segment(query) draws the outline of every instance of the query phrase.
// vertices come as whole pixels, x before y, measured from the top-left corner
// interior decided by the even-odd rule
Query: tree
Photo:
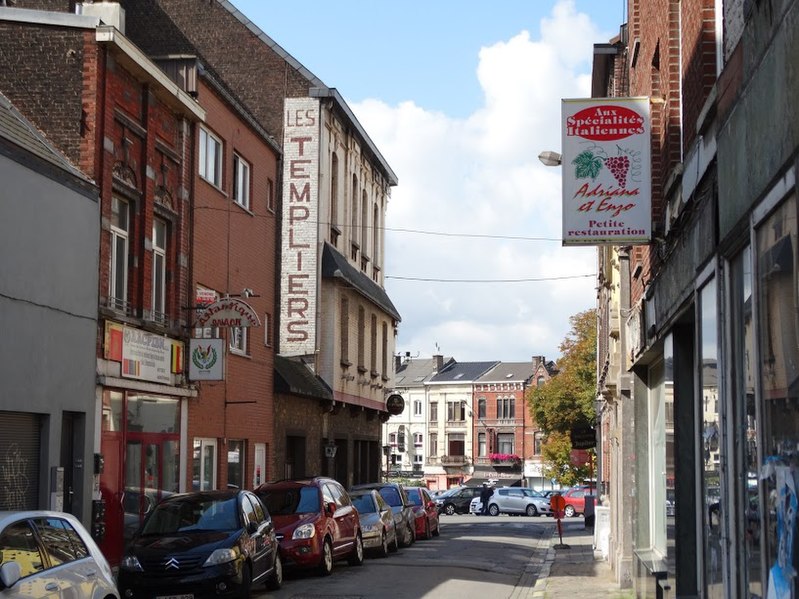
[[[573,478],[584,475],[571,465],[570,457],[571,445],[568,435],[572,428],[592,425],[595,421],[594,400],[596,396],[596,341],[597,337],[596,310],[591,309],[570,317],[571,330],[560,346],[562,357],[558,361],[559,373],[541,387],[532,387],[528,390],[526,400],[533,416],[546,437],[542,450],[551,475],[565,485],[575,484]]]

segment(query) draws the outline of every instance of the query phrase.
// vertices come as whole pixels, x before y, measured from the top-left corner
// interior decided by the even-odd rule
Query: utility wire
[[[595,274],[582,274],[556,277],[527,278],[515,279],[448,279],[398,276],[392,275],[385,275],[386,279],[409,281],[447,283],[514,283],[537,282],[542,282],[583,278],[592,278],[596,276]]]

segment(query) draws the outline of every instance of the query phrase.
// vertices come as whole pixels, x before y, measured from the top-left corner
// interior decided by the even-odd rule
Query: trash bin
[[[595,499],[596,499],[594,495],[585,495],[584,516],[584,522],[585,528],[593,528],[595,520]]]

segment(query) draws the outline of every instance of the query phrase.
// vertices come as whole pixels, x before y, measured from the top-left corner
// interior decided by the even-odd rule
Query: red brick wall
[[[240,294],[245,287],[254,290],[256,297],[242,298],[256,310],[264,326],[250,329],[248,336],[249,356],[227,354],[226,381],[217,383],[201,382],[198,400],[192,402],[189,417],[189,438],[200,437],[247,440],[247,480],[254,455],[253,442],[263,442],[274,448],[273,344],[267,347],[264,341],[266,312],[274,318],[276,295],[276,258],[275,253],[277,229],[276,215],[267,209],[268,181],[277,182],[278,157],[262,138],[244,123],[202,79],[199,86],[199,102],[206,111],[205,127],[223,142],[223,171],[221,188],[217,188],[197,175],[194,182],[194,222],[193,287],[201,285],[221,293]],[[247,160],[251,169],[251,211],[245,210],[233,201],[233,152]],[[222,446],[219,479],[222,484],[227,480],[226,453]],[[268,477],[276,471],[272,456],[268,456]],[[195,147],[193,164],[198,165],[198,154]]]

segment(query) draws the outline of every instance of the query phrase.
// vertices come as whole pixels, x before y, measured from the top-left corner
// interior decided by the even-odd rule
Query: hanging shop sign
[[[257,315],[251,306],[245,302],[237,298],[222,298],[206,307],[199,315],[195,326],[199,328],[206,327],[256,327],[260,326],[260,321]]]
[[[572,449],[579,450],[584,450],[596,448],[596,433],[594,427],[577,427],[571,429],[570,434]]]
[[[392,394],[387,397],[386,402],[386,408],[389,414],[394,415],[400,415],[404,410],[405,403],[402,395],[398,394]]]
[[[224,339],[199,339],[195,338],[189,340],[189,379],[193,381],[207,380],[224,380]]]
[[[562,99],[562,205],[562,245],[620,245],[649,243],[651,236],[651,130],[649,98],[645,97],[625,98]]]

